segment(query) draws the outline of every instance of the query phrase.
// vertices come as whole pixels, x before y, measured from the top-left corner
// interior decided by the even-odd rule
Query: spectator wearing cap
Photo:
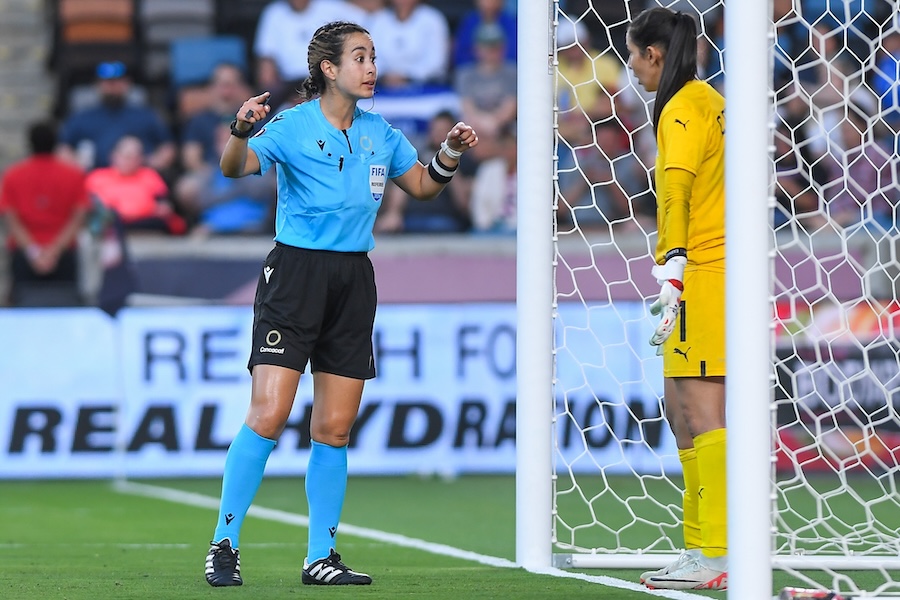
[[[516,65],[505,60],[506,35],[497,23],[483,23],[475,33],[477,62],[458,69],[455,77],[454,88],[461,100],[462,120],[476,128],[479,133],[479,144],[474,150],[476,158],[482,159],[496,155],[498,150],[499,133],[503,126],[515,119],[517,111],[517,72]]]
[[[504,7],[504,0],[475,0],[475,7],[465,12],[456,31],[453,57],[454,67],[459,68],[476,62],[477,56],[477,32],[480,26],[486,24],[494,24],[502,30],[505,40],[505,58],[508,62],[515,63],[517,59],[517,22],[515,14]]]
[[[65,119],[61,130],[59,151],[62,156],[80,165],[85,170],[109,166],[112,149],[121,138],[130,135],[138,138],[149,152],[148,165],[157,170],[164,173],[173,167],[176,155],[176,149],[171,132],[166,125],[150,107],[130,105],[127,100],[132,83],[124,64],[120,62],[99,63],[96,72],[96,83],[100,98],[99,105],[74,112]]]

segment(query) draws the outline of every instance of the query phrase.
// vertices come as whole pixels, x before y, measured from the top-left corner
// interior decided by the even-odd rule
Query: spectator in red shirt
[[[144,164],[144,151],[142,142],[134,136],[124,136],[114,147],[111,157],[111,166],[93,170],[87,177],[86,184],[89,192],[98,198],[100,202],[119,216],[126,230],[156,231],[181,235],[187,229],[184,220],[174,212],[168,200],[169,190],[164,180],[156,170]]]
[[[77,290],[77,256],[76,237],[85,220],[90,204],[82,171],[54,155],[57,139],[56,130],[51,124],[41,122],[31,126],[29,132],[31,156],[9,167],[0,184],[0,213],[5,219],[9,235],[7,243],[10,251],[12,287],[11,302],[19,305],[24,287],[64,283],[70,284],[73,295]]]

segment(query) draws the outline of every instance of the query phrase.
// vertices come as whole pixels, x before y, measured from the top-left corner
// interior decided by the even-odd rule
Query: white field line
[[[378,530],[341,523],[340,528],[341,533],[371,540],[419,550],[433,554],[461,559],[499,568],[520,568],[515,562],[502,558],[480,554],[445,545]],[[126,481],[113,482],[114,490],[121,493],[153,498],[196,507],[218,510],[220,499],[204,495],[165,487]],[[639,584],[611,577],[588,575],[555,568],[530,570],[534,573],[556,577],[575,579],[621,589],[645,593],[654,597],[678,600],[695,600],[699,595],[679,591],[661,590],[651,591]],[[253,505],[247,514],[254,517],[276,522],[304,527],[308,526],[308,516]]]
[[[128,550],[185,550],[196,546],[196,544],[182,543],[121,543],[117,542],[101,543],[82,543],[66,541],[65,545],[69,547],[88,548],[114,548]],[[242,547],[259,549],[268,548],[294,548],[299,544],[293,543],[251,543],[242,544]],[[35,543],[0,543],[0,551],[46,546],[49,544]]]

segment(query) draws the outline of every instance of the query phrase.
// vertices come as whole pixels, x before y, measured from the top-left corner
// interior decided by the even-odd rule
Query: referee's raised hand
[[[473,128],[465,123],[461,121],[455,124],[448,133],[446,139],[446,145],[454,152],[463,152],[477,145],[478,143],[478,138],[477,134]]]
[[[223,151],[219,164],[222,172],[226,177],[242,177],[250,173],[257,173],[260,167],[258,159],[254,153],[248,151],[247,141],[253,134],[254,124],[265,119],[270,110],[269,102],[270,92],[266,91],[245,101],[237,112],[235,120],[231,124],[231,136]]]
[[[237,121],[254,124],[265,119],[271,108],[269,104],[270,92],[266,91],[259,95],[251,98],[244,103],[238,111],[236,117]]]

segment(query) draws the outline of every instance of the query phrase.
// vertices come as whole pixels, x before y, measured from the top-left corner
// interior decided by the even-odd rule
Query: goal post
[[[726,99],[727,386],[730,583],[734,598],[768,597],[775,569],[800,585],[849,593],[900,594],[900,344],[900,226],[900,5],[897,0],[561,0],[519,4],[517,451],[516,561],[525,568],[656,568],[671,562],[681,552],[681,464],[663,413],[662,361],[647,343],[655,322],[647,308],[659,288],[650,275],[655,245],[655,200],[651,187],[656,142],[650,121],[652,102],[625,68],[624,33],[635,13],[649,6],[666,6],[698,15],[701,76],[724,92]]]
[[[518,95],[517,137],[518,141],[517,282],[517,394],[516,420],[517,440],[516,475],[516,562],[528,570],[537,570],[551,566],[551,461],[552,453],[551,438],[552,356],[548,351],[552,346],[551,314],[553,299],[552,276],[552,217],[553,173],[552,146],[554,132],[549,119],[553,112],[551,71],[552,33],[549,4],[534,1],[520,3],[518,15],[518,39],[530,41],[519,46],[517,68],[519,89],[528,91]]]
[[[761,2],[728,1],[724,16],[724,33],[728,50],[725,56],[725,73],[740,73],[737,77],[725,77],[726,118],[726,359],[728,367],[726,381],[727,467],[729,570],[729,598],[733,600],[756,600],[770,596],[772,591],[771,538],[771,433],[772,415],[771,320],[769,208],[772,180],[769,153],[771,134],[770,58],[772,54],[771,1]]]

